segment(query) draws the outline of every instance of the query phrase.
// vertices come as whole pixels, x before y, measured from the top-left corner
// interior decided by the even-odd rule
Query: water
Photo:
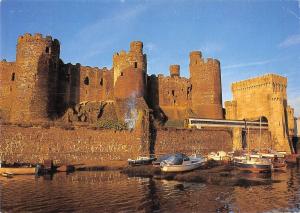
[[[272,212],[276,212],[289,211],[300,212],[300,169],[294,168],[288,169],[286,173],[274,173],[270,178],[280,181],[269,185],[245,187],[220,186],[203,184],[151,179],[152,178],[133,178],[115,171],[87,172],[77,172],[67,175],[64,173],[57,174],[52,177],[42,177],[36,178],[32,176],[16,176],[10,179],[0,177],[0,212],[72,212],[76,211],[81,212]]]

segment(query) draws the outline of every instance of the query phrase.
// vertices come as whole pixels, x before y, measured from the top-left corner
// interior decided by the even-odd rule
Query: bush
[[[104,120],[100,119],[102,120],[98,120],[96,126],[97,124],[97,128],[109,129],[120,130],[127,130],[127,126],[125,122],[120,121],[116,120]]]

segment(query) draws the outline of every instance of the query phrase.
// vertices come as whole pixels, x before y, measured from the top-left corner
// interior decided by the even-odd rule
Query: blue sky
[[[231,99],[230,85],[233,82],[268,73],[276,73],[288,77],[288,102],[296,109],[296,115],[300,117],[300,2],[296,0],[282,1],[276,0],[230,1],[172,0],[104,0],[100,1],[84,0],[56,0],[52,1],[24,0],[0,0],[1,10],[0,57],[11,61],[15,61],[15,48],[18,35],[37,32],[57,38],[61,44],[61,57],[65,63],[69,62],[92,66],[105,67],[112,67],[112,54],[123,49],[128,51],[130,41],[139,40],[144,41],[144,50],[148,58],[148,74],[169,74],[168,68],[170,64],[180,64],[182,76],[188,77],[189,52],[195,50],[201,50],[204,57],[218,58],[221,62],[222,73],[223,101]]]

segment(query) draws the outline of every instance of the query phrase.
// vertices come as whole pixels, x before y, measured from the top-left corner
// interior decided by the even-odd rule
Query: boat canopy
[[[167,162],[169,164],[176,165],[180,165],[184,162],[182,161],[188,161],[190,160],[189,157],[181,153],[177,153],[173,155],[171,155],[164,161]]]

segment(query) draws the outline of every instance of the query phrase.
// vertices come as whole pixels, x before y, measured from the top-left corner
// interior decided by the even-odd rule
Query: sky
[[[212,0],[208,1],[201,0],[90,0],[0,0],[0,58],[9,61],[15,61],[17,37],[27,32],[33,34],[37,32],[57,38],[61,45],[61,59],[66,63],[80,63],[84,65],[111,68],[113,54],[122,50],[128,50],[130,42],[136,40],[144,41],[144,51],[147,55],[148,65],[148,74],[160,74],[169,75],[169,64],[179,64],[181,68],[181,76],[189,77],[189,51],[200,50],[204,58],[215,58],[220,60],[221,66],[223,101],[232,99],[230,85],[234,82],[269,73],[279,74],[288,78],[288,104],[295,108],[295,116],[300,117],[300,0]]]

